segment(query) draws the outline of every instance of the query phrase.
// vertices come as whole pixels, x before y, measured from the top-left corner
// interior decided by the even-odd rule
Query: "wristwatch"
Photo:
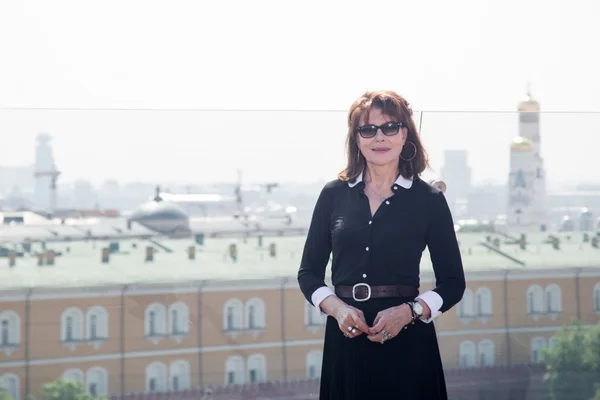
[[[417,301],[415,301],[411,303],[412,310],[413,310],[417,317],[418,318],[420,318],[423,314],[424,311],[423,306]]]

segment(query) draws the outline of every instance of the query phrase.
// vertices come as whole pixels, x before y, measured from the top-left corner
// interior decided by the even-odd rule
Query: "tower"
[[[35,154],[35,169],[34,176],[36,177],[35,192],[35,208],[53,211],[52,209],[56,206],[55,196],[57,172],[55,166],[51,142],[51,136],[46,133],[41,133],[36,136],[37,144]]]
[[[519,136],[514,139],[510,147],[509,206],[507,223],[509,230],[526,231],[536,231],[545,230],[547,225],[545,206],[545,173],[540,148],[540,106],[528,90],[526,98],[518,104],[519,126]]]

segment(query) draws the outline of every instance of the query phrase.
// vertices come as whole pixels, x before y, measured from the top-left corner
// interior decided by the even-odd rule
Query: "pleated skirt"
[[[327,318],[323,352],[323,359],[319,400],[361,400],[384,399],[419,400],[447,400],[448,398],[438,343],[433,322],[425,323],[420,320],[400,331],[398,335],[382,344],[370,341],[365,333],[352,339],[345,337],[334,317]],[[355,302],[351,299],[343,299],[349,304],[363,311],[368,325],[373,327],[373,321],[379,311],[412,300],[408,298],[379,298],[361,302]]]

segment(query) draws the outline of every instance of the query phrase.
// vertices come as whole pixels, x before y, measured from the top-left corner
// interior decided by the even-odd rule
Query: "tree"
[[[1,387],[0,388],[0,400],[14,400],[10,394],[5,390]]]
[[[60,379],[42,386],[43,400],[101,400],[106,398],[104,397],[95,398],[87,392],[82,382],[67,381]],[[32,396],[31,400],[35,400]]]
[[[547,371],[544,379],[550,400],[591,400],[595,393],[597,386],[600,382],[600,325],[590,328],[584,328],[577,320],[571,324],[562,327],[556,337],[556,341],[553,347],[545,350],[543,358]]]

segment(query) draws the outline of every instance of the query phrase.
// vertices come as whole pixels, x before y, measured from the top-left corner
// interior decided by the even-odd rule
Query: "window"
[[[225,383],[230,385],[235,384],[244,384],[244,360],[239,356],[231,356],[226,360],[225,371]]]
[[[469,317],[473,316],[474,312],[473,307],[473,292],[467,287],[459,304],[458,311],[459,317]]]
[[[83,383],[84,379],[84,375],[82,371],[79,369],[69,369],[69,370],[64,371],[62,379],[66,381],[79,382]]]
[[[326,321],[326,316],[322,316],[319,310],[307,301],[305,301],[305,326],[315,326],[324,325]]]
[[[190,366],[188,362],[184,360],[180,360],[173,362],[170,366],[170,389],[173,391],[179,391],[188,390],[190,387]]]
[[[320,378],[321,374],[322,362],[322,358],[323,356],[321,351],[317,350],[312,350],[307,354],[306,359],[306,374],[308,378]]]
[[[459,346],[459,365],[462,367],[474,367],[476,364],[476,351],[474,343],[470,341],[462,341]]]
[[[542,337],[534,337],[531,342],[531,359],[533,363],[537,363],[543,360],[543,349],[547,348],[547,343],[546,338]]]
[[[104,396],[108,396],[108,374],[106,369],[99,367],[95,367],[88,369],[86,375],[86,386],[89,393],[95,397]]]
[[[492,293],[490,289],[486,287],[482,287],[477,289],[476,293],[477,305],[477,315],[481,317],[484,316],[492,316]]]
[[[242,330],[243,320],[243,305],[241,301],[237,299],[230,299],[225,303],[224,310],[224,315],[223,328],[225,331],[238,330]]]
[[[154,362],[146,367],[146,391],[151,392],[164,392],[166,389],[166,366],[162,363],[158,362]]]
[[[528,314],[541,314],[543,311],[543,292],[541,287],[537,285],[533,285],[528,288],[527,293],[527,302]]]
[[[547,311],[551,313],[560,313],[562,310],[562,298],[561,289],[559,285],[555,284],[550,284],[546,288]]]
[[[248,381],[251,383],[258,383],[266,381],[266,359],[264,355],[260,354],[254,354],[249,357],[247,362],[248,376]]]
[[[485,339],[479,342],[478,346],[479,360],[479,366],[493,366],[495,363],[495,348],[494,343],[490,340]]]
[[[13,374],[4,374],[0,376],[0,385],[12,398],[12,399],[16,400],[20,399],[20,379],[17,375]]]
[[[20,344],[20,318],[18,314],[13,311],[10,310],[6,311],[0,311],[0,346],[14,346]]]
[[[150,337],[161,336],[165,334],[165,307],[162,305],[157,303],[153,303],[146,308],[145,315],[145,336]]]
[[[189,312],[188,308],[186,304],[182,302],[177,302],[169,305],[169,325],[170,333],[175,335],[178,334],[187,334],[189,326]]]
[[[80,309],[73,307],[65,309],[61,316],[61,340],[64,342],[75,342],[83,340],[83,313]]]
[[[265,307],[264,303],[261,299],[257,298],[252,298],[247,301],[246,306],[246,313],[247,329],[265,329]]]
[[[88,309],[86,313],[86,334],[88,340],[108,339],[108,313],[104,307],[95,306]]]

